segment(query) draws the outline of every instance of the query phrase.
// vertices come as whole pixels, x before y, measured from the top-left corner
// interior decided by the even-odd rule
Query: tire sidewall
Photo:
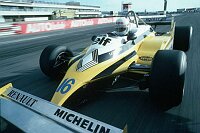
[[[67,49],[67,47],[65,46],[55,45],[51,45],[47,47],[43,50],[43,51],[40,57],[40,67],[43,73],[48,76],[52,78],[59,78],[63,77],[66,71],[60,70],[54,67],[56,62],[56,60],[59,54],[64,53],[62,52],[66,52],[68,56],[73,56],[73,52],[72,54],[71,50]],[[67,67],[67,66],[68,65],[64,66]]]
[[[185,53],[183,51],[173,50],[159,50],[155,55],[152,64],[151,74],[150,78],[150,82],[149,93],[152,99],[157,103],[162,106],[176,106],[180,104],[182,100],[184,85],[185,73],[187,65]]]
[[[185,52],[189,50],[190,46],[190,43],[192,38],[192,34],[193,30],[191,26],[176,26],[175,29],[174,40],[173,45],[173,49],[176,50],[180,50]]]

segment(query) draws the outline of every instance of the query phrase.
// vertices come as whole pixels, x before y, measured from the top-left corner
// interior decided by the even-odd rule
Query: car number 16
[[[71,89],[72,85],[76,84],[75,83],[75,79],[67,79],[69,78],[65,79],[57,89],[56,92],[60,92],[61,94],[65,94],[66,93]]]

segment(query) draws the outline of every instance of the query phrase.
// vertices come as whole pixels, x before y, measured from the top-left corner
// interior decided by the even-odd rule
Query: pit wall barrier
[[[112,17],[110,18],[97,18],[89,19],[71,20],[59,20],[40,22],[26,22],[20,23],[4,24],[0,24],[0,36],[6,35],[21,34],[28,34],[41,32],[45,32],[49,31],[66,29],[78,27],[93,25],[97,25],[102,24],[111,23],[115,22],[117,18]]]

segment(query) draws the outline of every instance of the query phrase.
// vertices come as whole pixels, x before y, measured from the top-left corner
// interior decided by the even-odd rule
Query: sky
[[[101,11],[121,11],[121,5],[122,1],[128,2],[132,2],[132,10],[137,11],[144,11],[145,9],[148,11],[159,11],[163,10],[163,8],[164,0],[74,0],[72,1],[77,1],[81,3],[83,5],[96,5],[101,7]],[[168,2],[168,8],[167,6],[168,11],[176,11],[177,8],[187,8],[196,7],[200,7],[200,0],[167,0]]]

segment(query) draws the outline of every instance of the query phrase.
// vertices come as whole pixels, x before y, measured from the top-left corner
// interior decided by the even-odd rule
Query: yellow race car
[[[63,78],[55,92],[51,101],[57,105],[70,104],[80,98],[81,93],[87,93],[96,88],[90,85],[100,82],[98,81],[105,81],[110,78],[117,77],[122,74],[127,73],[133,77],[137,74],[137,80],[140,81],[139,88],[142,89],[149,89],[149,94],[153,101],[162,106],[176,106],[181,103],[184,92],[184,83],[185,73],[187,66],[186,56],[185,52],[189,50],[190,42],[192,35],[192,27],[186,26],[176,27],[173,20],[170,22],[171,26],[169,32],[162,33],[158,32],[155,32],[153,28],[142,20],[131,10],[125,18],[128,19],[130,24],[134,25],[131,31],[124,35],[117,34],[117,32],[125,30],[125,28],[116,27],[118,31],[92,37],[92,44],[84,50],[78,56],[73,56],[73,52],[69,50],[66,46],[52,45],[45,48],[40,57],[40,67],[43,73],[48,76],[55,79]],[[158,25],[161,24],[170,24],[167,22],[157,22],[152,24]],[[123,26],[125,23],[118,21],[116,24]],[[90,91],[85,91],[87,87]]]

